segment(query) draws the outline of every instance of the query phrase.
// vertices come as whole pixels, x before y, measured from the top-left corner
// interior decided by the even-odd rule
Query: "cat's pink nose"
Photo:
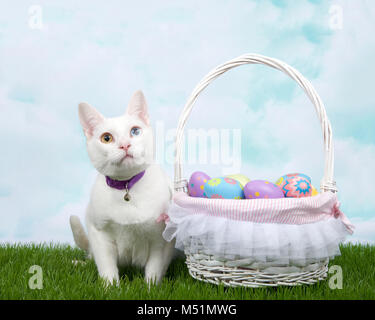
[[[125,151],[129,151],[128,150],[131,146],[131,144],[123,144],[119,146],[119,148]]]

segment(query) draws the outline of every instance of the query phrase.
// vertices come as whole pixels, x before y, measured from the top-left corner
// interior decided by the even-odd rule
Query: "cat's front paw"
[[[153,285],[158,285],[160,284],[162,279],[162,275],[155,273],[147,272],[145,276],[145,280],[148,286],[149,287]]]
[[[117,277],[101,276],[100,279],[100,281],[103,287],[106,289],[113,287],[119,287],[120,285],[120,281]]]

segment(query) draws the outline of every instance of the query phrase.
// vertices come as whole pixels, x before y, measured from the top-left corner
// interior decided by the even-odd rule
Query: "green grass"
[[[177,260],[172,263],[161,285],[153,287],[149,290],[144,281],[142,271],[135,268],[127,268],[122,271],[121,287],[112,287],[104,289],[98,276],[95,264],[92,260],[86,260],[87,264],[72,265],[72,259],[85,260],[85,255],[81,250],[61,245],[14,245],[2,244],[0,248],[0,299],[241,299],[375,299],[375,246],[347,245],[341,247],[342,255],[331,261],[329,266],[336,265],[341,266],[343,271],[343,289],[331,290],[328,285],[328,280],[312,286],[266,288],[227,288],[204,283],[191,278],[182,259]],[[43,273],[43,289],[30,289],[28,285],[29,280],[32,275],[28,272],[31,265],[38,265],[42,267]]]

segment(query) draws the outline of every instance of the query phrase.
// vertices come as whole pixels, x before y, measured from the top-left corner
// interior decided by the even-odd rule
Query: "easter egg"
[[[286,179],[296,177],[298,176],[302,177],[306,179],[311,183],[311,178],[308,176],[304,174],[300,173],[290,173],[292,174],[288,174],[281,177],[277,180],[275,184],[279,186],[280,186],[282,182]]]
[[[263,198],[267,199],[276,198],[283,198],[284,194],[280,188],[274,184],[268,181],[262,180],[254,180],[247,183],[244,188],[244,194],[247,199],[256,199]]]
[[[243,187],[251,180],[248,177],[242,174],[231,174],[233,175],[228,175],[225,177],[230,178],[231,178],[239,182],[242,187]]]
[[[244,197],[243,189],[239,182],[231,178],[225,177],[221,177],[219,178],[215,178],[208,180],[204,186],[204,196],[208,198],[223,199],[243,199]]]
[[[311,196],[315,196],[319,194],[319,193],[315,187],[313,185],[312,187],[312,192]]]
[[[312,189],[311,178],[303,174],[297,173],[292,174],[288,174],[281,177],[276,183],[281,189],[286,197],[307,197],[312,195]]]
[[[204,185],[207,181],[211,179],[208,175],[203,172],[197,171],[191,175],[191,176],[189,180],[188,187],[188,192],[190,196],[195,197],[205,197],[203,196],[204,190]]]

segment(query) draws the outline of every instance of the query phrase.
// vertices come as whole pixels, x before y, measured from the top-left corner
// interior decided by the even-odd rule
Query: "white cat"
[[[92,163],[99,173],[92,190],[86,216],[87,236],[77,216],[71,216],[70,222],[76,244],[91,254],[96,262],[99,274],[108,283],[119,283],[118,266],[130,264],[145,267],[145,278],[148,283],[159,283],[164,275],[172,258],[174,250],[174,243],[168,243],[161,237],[166,224],[159,219],[167,212],[172,193],[170,180],[160,167],[154,163],[154,141],[145,98],[141,91],[137,91],[131,99],[125,115],[115,118],[105,118],[96,110],[87,103],[79,103],[79,118],[87,139],[87,150]],[[129,190],[125,189],[126,183]]]

